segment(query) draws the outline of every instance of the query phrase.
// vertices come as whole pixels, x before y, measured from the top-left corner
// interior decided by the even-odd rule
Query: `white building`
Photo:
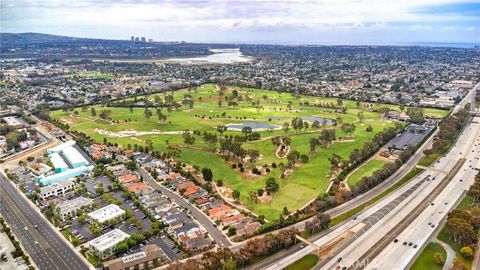
[[[89,163],[85,158],[78,150],[73,147],[67,147],[62,150],[62,152],[63,154],[70,164],[75,168],[77,168],[81,166],[87,166],[90,164]]]
[[[61,152],[64,149],[68,147],[74,146],[76,143],[75,141],[71,140],[51,148],[47,150],[48,154]]]
[[[73,180],[66,180],[58,182],[57,182],[45,187],[40,187],[40,197],[43,199],[51,198],[64,195],[66,193],[70,191],[73,191],[75,187],[75,184]]]
[[[104,258],[108,257],[113,254],[118,244],[128,238],[129,238],[129,235],[119,229],[115,229],[111,231],[90,241],[87,243],[91,253],[92,253],[103,259]]]
[[[118,206],[114,204],[111,204],[92,212],[87,215],[88,216],[90,221],[96,222],[100,224],[104,223],[122,216],[125,214],[125,210],[122,209]]]
[[[470,88],[474,86],[474,85],[473,81],[459,80],[454,80],[449,83],[449,86],[452,86],[462,88]]]
[[[93,199],[82,197],[78,197],[76,198],[71,200],[67,200],[57,205],[59,212],[60,217],[64,220],[69,216],[71,215],[72,216],[76,215],[77,211],[83,207],[87,207],[92,205],[94,201]]]
[[[61,172],[68,170],[68,166],[67,165],[63,159],[59,154],[55,152],[50,155],[50,160],[54,167],[56,172],[58,173]]]
[[[22,128],[26,126],[26,123],[19,118],[14,116],[7,116],[2,118],[5,123],[9,126],[11,126],[17,128]]]

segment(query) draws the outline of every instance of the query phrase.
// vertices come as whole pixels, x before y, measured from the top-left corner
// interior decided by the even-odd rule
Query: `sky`
[[[128,0],[121,1],[102,0],[0,0],[0,32],[35,32],[80,37],[115,39],[128,39],[132,36],[144,36],[159,41],[171,41],[237,43],[312,44],[366,44],[391,45],[425,42],[480,43],[480,1],[438,0],[314,0],[310,1],[296,0]]]

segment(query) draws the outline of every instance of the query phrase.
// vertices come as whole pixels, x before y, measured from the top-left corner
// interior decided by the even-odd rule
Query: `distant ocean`
[[[419,46],[434,47],[447,47],[466,48],[475,48],[475,46],[480,46],[480,43],[458,43],[438,42],[418,42],[416,43],[410,43],[409,45]]]

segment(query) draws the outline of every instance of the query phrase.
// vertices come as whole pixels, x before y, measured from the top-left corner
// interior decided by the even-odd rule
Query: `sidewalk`
[[[63,241],[76,253],[79,258],[87,264],[90,269],[95,269],[82,254],[80,254],[79,250],[74,247],[63,235],[60,231],[60,229],[54,226],[51,222],[47,220],[41,212],[39,208],[29,199],[26,196],[18,187],[17,185],[12,182],[11,181],[5,174],[3,168],[0,168],[0,173],[4,175],[4,176],[10,184],[12,184],[17,191],[28,203],[28,204],[46,220],[46,222],[51,228],[60,238]]]
[[[445,261],[443,268],[443,270],[447,270],[450,269],[456,256],[456,252],[446,243],[437,238],[435,238],[434,241],[438,244],[442,246],[445,250],[447,254],[447,258],[446,256]]]

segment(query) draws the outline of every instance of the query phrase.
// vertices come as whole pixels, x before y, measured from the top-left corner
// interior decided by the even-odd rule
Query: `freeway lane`
[[[226,237],[214,224],[205,214],[195,207],[189,202],[175,193],[163,186],[158,183],[151,177],[149,173],[144,170],[143,168],[139,168],[138,171],[143,178],[146,183],[155,189],[160,191],[171,199],[180,206],[190,211],[190,213],[209,233],[216,242],[218,244],[222,247],[228,247],[232,245],[230,241]]]
[[[4,175],[0,173],[0,196],[1,200],[0,207],[0,211],[18,239],[25,248],[39,269],[52,270],[56,269],[61,270],[67,269],[70,270],[85,270],[90,268],[53,229],[46,219],[27,201]],[[38,229],[33,226],[38,224]],[[23,229],[27,227],[27,232]]]
[[[429,189],[427,193],[421,192],[415,195],[416,199],[397,211],[390,213],[375,227],[363,234],[351,244],[339,252],[321,268],[324,269],[336,269],[340,267],[365,268],[368,263],[368,269],[403,269],[410,259],[403,260],[404,256],[408,254],[412,255],[419,251],[418,247],[423,245],[424,237],[428,236],[439,224],[437,218],[433,217],[428,220],[423,217],[423,210],[432,214],[446,216],[449,210],[465,189],[464,184],[466,179],[473,180],[474,171],[471,161],[475,154],[477,137],[480,131],[480,126],[476,121],[472,121],[462,132],[456,143],[445,156],[441,157],[436,163],[423,173],[439,174],[437,169],[443,169],[450,173],[429,182]],[[377,257],[385,260],[381,262],[373,262],[378,252],[385,251],[384,246],[389,244],[394,247],[392,251],[400,251],[400,255]],[[411,227],[407,235],[413,232],[418,236],[406,236],[401,233],[405,227],[411,224],[418,224],[419,219],[422,226]],[[402,264],[403,266],[397,267],[390,265],[385,268],[377,266],[386,264],[384,262]],[[455,192],[449,191],[448,185],[454,186]],[[398,240],[399,244],[392,241],[399,235]],[[471,178],[466,176],[472,173]],[[406,253],[405,248],[411,252]],[[435,209],[441,205],[441,209]],[[404,247],[404,243],[409,247]]]

